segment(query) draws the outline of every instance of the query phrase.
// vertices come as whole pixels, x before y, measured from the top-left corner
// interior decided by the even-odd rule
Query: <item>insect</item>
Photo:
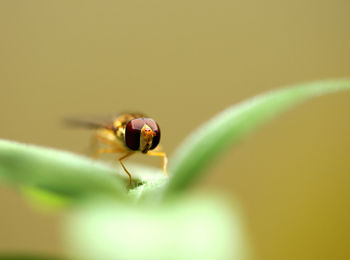
[[[125,166],[123,160],[138,152],[151,156],[158,156],[163,158],[163,170],[166,175],[168,175],[167,170],[167,158],[166,153],[160,151],[159,145],[161,134],[160,129],[156,121],[140,113],[124,113],[105,123],[98,123],[75,120],[66,120],[70,125],[77,126],[83,126],[97,129],[96,130],[94,137],[98,142],[105,144],[109,148],[99,148],[96,153],[96,156],[107,153],[120,153],[122,154],[118,159],[122,167],[128,176],[129,178],[129,184],[132,185],[132,176]]]

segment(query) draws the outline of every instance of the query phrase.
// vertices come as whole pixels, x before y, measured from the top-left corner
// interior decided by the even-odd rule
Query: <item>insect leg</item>
[[[122,146],[118,145],[120,143],[114,142],[112,141],[102,137],[97,134],[93,136],[92,140],[92,144],[93,144],[96,151],[94,155],[95,159],[97,159],[100,154],[109,153],[121,153],[125,152],[125,150]],[[100,142],[105,145],[110,146],[109,148],[104,148],[96,149],[98,146],[98,142]]]
[[[127,174],[128,174],[129,178],[129,184],[132,185],[132,177],[130,173],[128,171],[124,165],[122,161],[123,160],[132,155],[135,152],[129,152],[127,153],[123,156],[119,158],[119,161],[122,167]]]
[[[162,152],[149,151],[148,150],[147,155],[154,156],[164,157],[163,158],[163,170],[166,175],[169,176],[167,170],[167,165],[168,161],[166,153]]]
[[[100,141],[100,142],[105,144],[111,146],[115,145],[115,142],[112,141],[107,139],[108,138],[101,137],[101,136],[97,134],[97,135],[94,136],[95,140]]]
[[[96,160],[100,154],[111,153],[117,153],[120,151],[114,148],[101,148],[97,150],[94,157],[95,157]]]

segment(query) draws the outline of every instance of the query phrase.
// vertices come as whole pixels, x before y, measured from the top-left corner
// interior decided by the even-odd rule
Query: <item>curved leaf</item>
[[[41,256],[29,254],[27,255],[15,253],[11,254],[0,254],[0,260],[63,260],[63,258],[61,258],[50,256]]]
[[[336,79],[295,85],[290,87],[270,92],[253,98],[233,106],[219,114],[201,126],[182,143],[176,151],[175,155],[171,158],[169,170],[172,174],[166,193],[170,194],[177,191],[182,190],[189,186],[203,173],[203,169],[216,157],[229,146],[236,144],[241,138],[249,134],[259,126],[296,105],[311,98],[330,93],[350,89],[350,79]]]
[[[68,248],[68,252],[72,252],[74,259],[92,260],[97,259],[120,259],[129,260],[148,259],[157,260],[170,259],[174,260],[211,259],[246,259],[249,248],[246,244],[244,232],[238,208],[233,212],[229,210],[229,206],[220,199],[211,197],[209,198],[181,198],[175,201],[170,201],[166,204],[154,205],[135,205],[116,203],[110,203],[105,200],[86,205],[75,212],[67,219],[64,231],[65,239]]]
[[[97,195],[101,196],[106,195],[115,198],[121,198],[126,197],[126,186],[121,177],[117,176],[117,170],[102,163],[67,152],[30,145],[23,144],[11,141],[0,140],[0,178],[13,184],[25,189],[32,188],[62,196],[64,200],[68,198],[84,198],[90,195]]]
[[[133,178],[137,180],[137,186],[133,188],[128,190],[128,197],[132,199],[133,201],[138,202],[149,202],[153,204],[161,201],[162,199],[160,195],[162,193],[166,183],[169,181],[169,177],[165,175],[162,169],[158,168],[151,167],[147,167],[135,164],[128,164],[128,168],[133,172]]]

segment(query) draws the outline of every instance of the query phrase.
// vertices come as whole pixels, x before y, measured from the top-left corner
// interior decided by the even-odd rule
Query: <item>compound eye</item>
[[[141,130],[145,123],[143,119],[139,118],[129,121],[126,127],[125,134],[125,140],[127,147],[131,149],[132,150],[139,150],[140,144],[140,140]]]
[[[153,119],[149,118],[145,118],[144,121],[152,130],[155,133],[155,137],[154,135],[152,141],[152,145],[150,149],[151,150],[152,150],[157,147],[160,141],[160,129],[158,125]]]

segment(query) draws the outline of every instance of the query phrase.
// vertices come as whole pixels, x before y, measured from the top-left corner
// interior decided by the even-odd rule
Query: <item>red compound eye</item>
[[[158,125],[153,119],[149,118],[139,118],[129,121],[126,127],[125,134],[125,141],[128,148],[135,151],[140,149],[140,142],[141,130],[144,126],[146,124],[150,127],[153,132],[152,146],[150,148],[151,150],[155,148],[156,148],[160,141],[160,130]]]
[[[141,130],[145,123],[143,119],[142,118],[138,118],[130,121],[128,123],[126,127],[125,134],[125,140],[127,147],[131,149],[132,150],[138,150],[140,145],[140,140]]]

